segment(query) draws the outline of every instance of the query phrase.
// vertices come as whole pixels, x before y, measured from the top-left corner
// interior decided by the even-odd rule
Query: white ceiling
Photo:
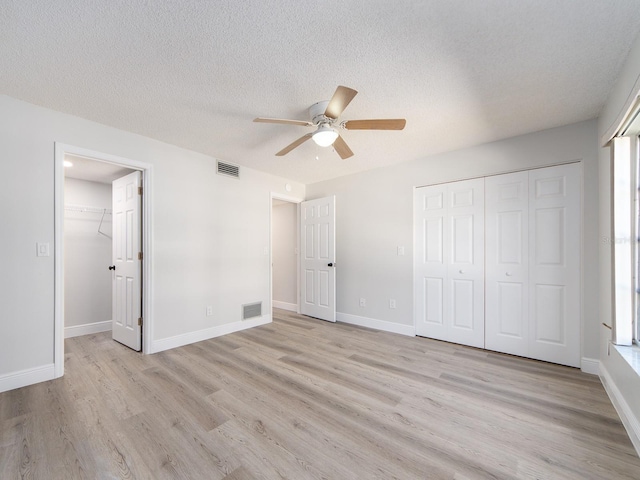
[[[0,17],[0,93],[191,149],[224,160],[308,183],[596,117],[640,28],[639,0],[426,0],[419,1],[359,0],[293,1],[289,0],[149,1],[112,0],[3,0]],[[251,123],[256,115],[306,120],[310,104],[329,99],[338,85],[346,85],[360,92],[344,113],[342,119],[407,118],[406,130],[381,132],[347,131],[342,135],[356,155],[343,161],[329,148],[322,148],[309,141],[283,158],[273,154],[310,130],[303,127]]]
[[[113,180],[120,178],[134,171],[133,170],[120,166],[104,162],[89,159],[74,155],[66,154],[64,159],[72,163],[72,167],[65,167],[64,171],[65,177],[101,183],[111,184]]]

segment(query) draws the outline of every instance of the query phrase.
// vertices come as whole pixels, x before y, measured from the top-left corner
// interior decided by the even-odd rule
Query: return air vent
[[[262,302],[255,302],[257,303],[246,304],[242,305],[242,319],[245,320],[251,318],[258,317],[262,316]]]
[[[237,178],[239,178],[239,166],[225,163],[218,161],[217,164],[217,173],[219,174]]]

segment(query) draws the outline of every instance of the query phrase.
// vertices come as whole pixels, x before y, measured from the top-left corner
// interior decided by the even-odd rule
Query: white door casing
[[[477,347],[484,347],[484,178],[419,188],[415,191],[414,219],[416,232],[415,241],[415,290],[416,332],[420,335]]]
[[[301,243],[301,253],[300,257],[301,269],[301,291],[300,312],[305,315],[333,322],[336,322],[335,243],[335,196],[302,202],[300,211]]]
[[[141,248],[140,228],[141,224],[141,196],[138,191],[141,184],[141,172],[137,171],[112,182],[113,241],[112,246],[113,268],[113,286],[112,290],[113,316],[112,334],[113,339],[137,351],[141,351],[141,326],[139,322],[141,316],[142,295],[141,290],[142,270],[139,255]]]

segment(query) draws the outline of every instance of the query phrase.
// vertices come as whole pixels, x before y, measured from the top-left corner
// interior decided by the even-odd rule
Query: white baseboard
[[[583,357],[581,360],[581,371],[588,374],[599,375],[600,363],[598,359],[595,359]]]
[[[640,421],[633,413],[627,402],[616,385],[603,364],[601,363],[599,376],[603,385],[623,424],[639,456],[640,456]]]
[[[271,305],[275,308],[283,309],[288,311],[297,312],[298,308],[298,306],[299,305],[290,303],[273,300]]]
[[[257,318],[229,323],[197,331],[158,340],[152,340],[149,353],[155,353],[213,338],[228,334],[262,325],[267,324],[272,322],[272,316],[269,314]]]
[[[336,315],[336,321],[361,326],[384,331],[409,336],[415,336],[415,329],[413,325],[404,325],[386,321],[365,317],[349,314],[337,312]]]
[[[108,331],[112,330],[112,320],[107,320],[109,321],[104,321],[80,325],[75,326],[71,326],[65,327],[64,332],[64,338],[70,338],[85,335]]]
[[[46,365],[24,370],[0,376],[0,392],[3,392],[35,384],[41,382],[51,380],[55,378],[54,363]]]

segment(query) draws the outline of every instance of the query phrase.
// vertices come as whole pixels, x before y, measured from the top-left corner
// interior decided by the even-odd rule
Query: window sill
[[[627,362],[636,373],[640,376],[640,347],[636,345],[628,346],[622,346],[614,345],[614,347],[618,352]]]

